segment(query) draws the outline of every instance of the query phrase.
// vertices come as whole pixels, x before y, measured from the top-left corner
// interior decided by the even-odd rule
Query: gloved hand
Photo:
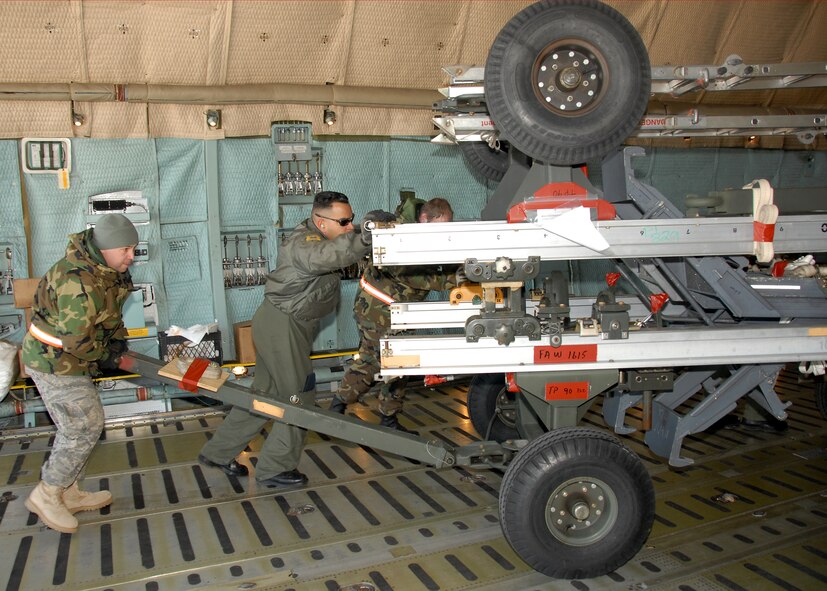
[[[111,339],[109,343],[107,354],[98,361],[98,368],[106,370],[115,370],[119,369],[119,362],[124,353],[126,353],[128,349],[127,341],[123,339]]]
[[[368,220],[382,223],[390,223],[396,221],[396,216],[389,212],[383,210],[377,209],[378,210],[372,210],[364,215],[363,222]]]
[[[109,355],[99,360],[97,364],[100,370],[115,370],[119,369],[119,364],[121,357]]]
[[[377,209],[366,213],[356,230],[357,233],[361,233],[362,242],[367,245],[370,245],[371,241],[371,231],[375,225],[370,222],[385,223],[396,222],[396,217],[391,213]]]
[[[123,339],[111,339],[109,343],[109,349],[110,353],[119,357],[128,351],[128,345],[127,340]]]
[[[468,281],[467,277],[464,270],[464,266],[459,266],[455,274],[455,280],[457,287]]]
[[[374,226],[374,221],[372,220],[365,219],[355,228],[355,232],[359,234],[361,239],[362,243],[366,245],[371,245],[371,233]]]

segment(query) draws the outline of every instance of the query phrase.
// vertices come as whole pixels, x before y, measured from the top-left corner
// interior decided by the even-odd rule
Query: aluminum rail
[[[372,231],[372,254],[375,265],[460,264],[471,258],[483,261],[493,261],[503,256],[516,260],[526,260],[531,256],[538,256],[543,260],[557,260],[752,255],[754,230],[752,217],[692,218],[596,221],[592,224],[610,245],[607,250],[597,251],[560,236],[537,223],[475,222],[453,222],[438,224],[402,224],[391,227],[378,227]],[[827,252],[827,226],[823,215],[778,217],[773,244],[776,253]]]
[[[454,466],[457,460],[454,450],[437,439],[429,440],[402,432],[376,426],[352,417],[335,413],[316,407],[307,407],[286,403],[256,395],[255,391],[228,381],[215,392],[200,388],[196,395],[209,397],[282,422],[360,444],[397,454],[440,468]],[[166,362],[129,351],[123,358],[120,365],[120,369],[178,387],[178,380],[159,375],[158,370],[164,367]]]
[[[754,64],[745,63],[739,55],[731,54],[719,65],[668,65],[651,67],[652,93],[679,96],[693,91],[768,90],[795,88],[827,87],[827,62],[809,62]],[[444,97],[454,97],[478,95],[483,93],[484,67],[471,65],[453,65],[442,68],[451,78],[451,87],[440,89]]]
[[[482,305],[469,302],[452,303],[445,301],[425,301],[421,302],[398,302],[390,305],[391,330],[403,330],[464,328],[469,317],[480,313]],[[594,297],[575,297],[570,299],[570,318],[588,318],[592,312],[592,306],[595,301]],[[619,294],[617,300],[630,305],[629,315],[632,320],[642,319],[651,314],[649,310],[634,294]],[[538,302],[531,300],[525,302],[526,313],[531,316],[535,315]]]
[[[690,329],[656,329],[630,330],[628,339],[604,340],[599,336],[584,336],[568,333],[563,336],[561,347],[551,347],[546,340],[529,341],[527,337],[519,337],[507,346],[501,346],[492,338],[482,338],[476,342],[467,342],[464,336],[399,336],[380,339],[382,376],[475,374],[482,373],[581,371],[675,367],[732,365],[738,364],[757,365],[769,363],[810,361],[817,362],[827,360],[827,321],[820,324],[806,325],[784,325]]]

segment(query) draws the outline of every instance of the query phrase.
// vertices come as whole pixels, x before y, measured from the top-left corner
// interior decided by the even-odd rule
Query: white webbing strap
[[[742,188],[753,190],[753,196],[754,244],[754,253],[758,262],[767,263],[773,259],[774,255],[773,239],[774,227],[778,217],[778,209],[773,202],[773,189],[768,180],[764,179],[756,179]]]

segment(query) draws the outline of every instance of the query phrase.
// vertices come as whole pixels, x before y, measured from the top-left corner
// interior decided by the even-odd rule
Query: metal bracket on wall
[[[14,286],[14,270],[13,259],[14,249],[12,245],[8,243],[0,243],[0,304],[10,304],[13,302]]]
[[[277,186],[279,205],[311,205],[316,194],[323,190],[321,149],[311,150],[311,158],[292,160],[277,160]],[[277,154],[277,159],[282,157]],[[311,172],[311,162],[313,163]]]
[[[0,315],[0,337],[4,338],[20,328],[22,321],[22,314],[7,314],[5,315]]]

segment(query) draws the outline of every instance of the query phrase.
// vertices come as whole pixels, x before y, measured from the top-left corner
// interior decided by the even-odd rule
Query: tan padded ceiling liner
[[[307,1],[301,1],[235,3],[230,32],[232,41],[227,58],[227,84],[273,83],[312,84],[341,83],[338,79],[347,55],[353,6],[351,2]]]
[[[224,41],[223,25],[227,17],[227,5],[221,2],[186,1],[182,2],[108,2],[95,0],[83,3],[84,27],[86,38],[89,81],[117,83],[144,83],[198,85],[208,83],[221,83],[218,79],[208,82],[208,75],[218,78],[215,73],[223,59],[222,49]]]
[[[493,39],[508,19],[532,2],[484,0],[255,0],[112,1],[100,0],[36,1],[0,1],[0,84],[78,83],[172,85],[211,87],[256,84],[325,85],[434,90],[449,82],[441,67],[456,64],[484,64]],[[427,134],[433,132],[430,109],[350,107],[334,106],[339,121],[330,128],[321,122],[323,106],[294,104],[185,105],[112,102],[76,102],[73,108],[87,118],[80,128],[71,126],[72,102],[25,101],[16,94],[0,101],[0,138],[40,135],[98,137],[231,137],[268,135],[272,119],[299,119],[313,121],[315,134],[365,135]],[[816,0],[609,0],[637,28],[649,49],[652,65],[718,65],[733,53],[751,63],[827,61],[827,3]],[[817,89],[690,94],[679,98],[684,103],[827,109],[827,90]],[[207,130],[204,115],[209,107],[222,109],[222,130]]]
[[[10,82],[64,82],[84,80],[85,72],[83,68],[85,61],[83,40],[82,7],[80,1],[62,2],[20,1],[0,3],[0,26],[2,30],[0,37],[0,80]]]

